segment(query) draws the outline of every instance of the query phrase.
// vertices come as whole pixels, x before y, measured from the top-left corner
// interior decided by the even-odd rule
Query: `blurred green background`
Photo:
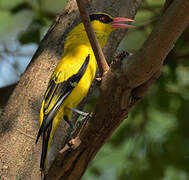
[[[83,177],[84,180],[126,180],[188,180],[189,178],[189,29],[188,27],[176,43],[174,48],[170,53],[166,59],[163,72],[160,78],[147,93],[145,97],[132,111],[129,116],[116,131],[107,143],[103,147],[98,154]],[[10,88],[6,88],[6,91],[1,91],[6,87],[16,83],[29,62],[39,43],[48,29],[55,15],[63,9],[66,1],[60,0],[13,0],[15,1],[0,0],[0,93],[0,104],[4,104],[2,97],[7,93]],[[145,0],[142,7],[135,18],[135,28],[129,31],[126,38],[121,43],[119,49],[127,49],[127,51],[134,53],[139,49],[155,25],[159,15],[164,1],[160,0]],[[86,111],[90,111],[94,105],[98,95],[98,91],[96,89],[90,98],[85,108]]]

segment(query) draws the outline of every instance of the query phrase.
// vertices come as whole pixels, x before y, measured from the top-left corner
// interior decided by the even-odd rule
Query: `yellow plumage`
[[[46,169],[48,153],[53,136],[54,133],[58,125],[63,118],[68,121],[71,121],[71,115],[72,113],[71,108],[75,108],[82,100],[86,95],[96,74],[97,66],[96,60],[85,30],[82,22],[80,24],[73,29],[69,34],[66,39],[64,48],[64,52],[61,60],[58,64],[53,73],[49,82],[49,84],[45,94],[40,113],[40,129],[37,138],[36,143],[42,133],[43,137],[43,140],[41,162],[40,166],[42,171]],[[112,23],[113,19],[110,15],[103,13],[98,13],[91,16],[91,23],[101,47],[105,45],[109,35],[115,28],[111,24],[100,20],[108,20]],[[99,19],[103,17],[105,19]]]

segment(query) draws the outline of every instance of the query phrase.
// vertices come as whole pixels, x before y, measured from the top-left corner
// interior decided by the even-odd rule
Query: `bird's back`
[[[54,71],[52,75],[49,84],[52,80],[53,81],[57,84],[62,83],[69,79],[72,76],[78,72],[82,65],[85,61],[88,55],[89,55],[89,63],[85,73],[84,74],[81,78],[78,84],[75,84],[75,86],[73,90],[70,95],[66,98],[64,103],[62,104],[66,107],[72,108],[77,106],[80,102],[86,95],[94,78],[96,72],[97,66],[96,60],[94,54],[90,45],[84,41],[84,43],[76,41],[76,43],[71,44],[71,47],[68,47],[69,49],[65,49],[65,53],[64,53],[62,58],[59,62]],[[54,96],[51,101],[51,102],[46,110],[48,112],[51,110],[58,98],[55,93]],[[41,124],[42,124],[44,116],[43,110],[45,106],[42,106],[41,111],[40,125]],[[60,117],[61,116],[60,120],[62,120],[62,114],[64,110],[63,106],[57,113]],[[72,51],[70,48],[72,47]],[[70,112],[69,115],[70,117]]]
[[[80,80],[78,84],[75,84],[75,87],[72,92],[67,99],[66,99],[64,104],[69,107],[72,106],[77,106],[77,105],[84,97],[87,93],[94,78],[96,72],[97,66],[96,60],[93,52],[90,46],[81,44],[82,45],[78,45],[72,51],[64,55],[62,59],[58,64],[52,76],[53,77],[58,74],[57,83],[63,82],[78,72],[82,65],[85,61],[88,55],[89,55],[89,63],[85,73],[84,74]]]

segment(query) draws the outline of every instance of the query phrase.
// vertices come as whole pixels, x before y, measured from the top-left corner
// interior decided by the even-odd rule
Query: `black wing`
[[[37,135],[36,142],[36,144],[38,140],[42,133],[43,132],[49,127],[51,121],[52,121],[60,107],[65,100],[75,87],[75,83],[76,85],[80,80],[85,72],[88,66],[90,55],[88,55],[85,60],[83,64],[77,73],[73,75],[68,79],[67,80],[60,83],[56,83],[56,81],[52,79],[49,83],[45,96],[44,100],[45,102],[43,111],[44,117],[43,116],[43,121]],[[46,110],[50,108],[48,107],[51,106],[53,107],[49,110],[49,111]],[[53,103],[53,106],[52,105],[51,102]]]

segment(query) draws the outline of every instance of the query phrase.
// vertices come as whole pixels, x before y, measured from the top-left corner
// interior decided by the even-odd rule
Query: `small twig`
[[[107,71],[109,70],[109,67],[103,53],[98,41],[95,34],[91,24],[90,21],[90,19],[85,7],[83,0],[76,0],[77,2],[78,7],[80,12],[80,15],[81,17],[86,31],[90,42],[95,55],[96,59],[100,72],[102,75]]]
[[[72,149],[76,149],[79,145],[81,142],[79,136],[77,136],[85,127],[87,122],[90,117],[91,119],[92,113],[89,114],[81,119],[79,125],[75,130],[71,132],[70,137],[68,139],[67,144],[58,152],[61,154],[65,151],[66,151],[71,148]]]

